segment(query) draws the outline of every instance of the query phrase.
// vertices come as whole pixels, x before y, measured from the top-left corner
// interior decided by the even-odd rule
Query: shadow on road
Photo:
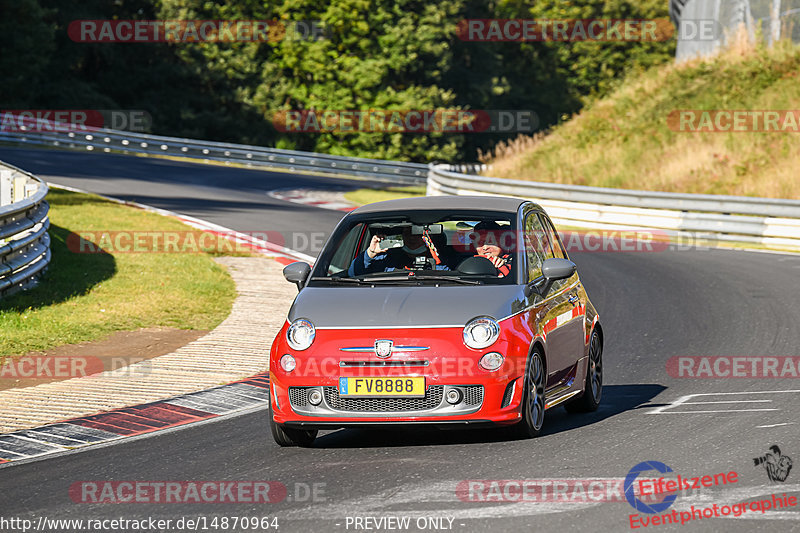
[[[406,428],[370,429],[346,429],[319,436],[314,444],[314,448],[347,448],[402,447],[469,444],[505,442],[519,440],[506,428],[457,429],[443,430],[426,427],[404,427]],[[539,439],[598,423],[604,420],[628,411],[639,408],[650,401],[666,389],[665,386],[654,384],[633,384],[629,385],[608,385],[603,387],[603,397],[600,407],[596,412],[584,414],[568,414],[561,406],[548,410],[542,434]]]

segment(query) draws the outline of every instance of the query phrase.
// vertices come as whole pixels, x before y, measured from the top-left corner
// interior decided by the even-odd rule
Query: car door
[[[543,297],[536,295],[534,299],[534,309],[530,316],[531,328],[545,338],[548,376],[547,388],[549,388],[562,382],[570,367],[570,358],[569,335],[564,328],[565,324],[559,322],[572,307],[566,296],[564,281],[554,283],[549,292]],[[532,211],[525,216],[525,234],[526,258],[528,273],[528,283],[541,278],[544,260],[555,257],[551,239],[537,211]]]
[[[584,356],[585,320],[585,302],[581,300],[580,281],[577,272],[569,278],[555,282],[551,291],[557,294],[556,339],[558,352],[557,356],[560,375],[555,376],[555,384],[574,376],[573,370],[579,359]],[[539,215],[546,234],[548,243],[553,252],[554,257],[568,259],[567,255],[552,222],[543,212]]]

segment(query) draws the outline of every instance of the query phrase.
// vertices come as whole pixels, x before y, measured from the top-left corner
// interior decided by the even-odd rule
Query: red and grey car
[[[360,207],[341,219],[313,266],[297,262],[283,269],[286,279],[298,285],[299,292],[271,349],[269,367],[271,399],[269,422],[277,444],[310,446],[321,429],[391,425],[474,425],[511,426],[522,437],[535,437],[541,432],[546,410],[562,404],[570,411],[593,411],[601,401],[603,333],[599,318],[549,217],[538,204],[520,199],[493,197],[425,197],[381,202]]]

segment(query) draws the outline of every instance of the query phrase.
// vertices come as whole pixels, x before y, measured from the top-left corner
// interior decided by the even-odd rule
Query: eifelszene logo
[[[763,465],[770,481],[775,481],[784,482],[787,478],[791,470],[793,464],[791,458],[782,454],[780,449],[777,445],[773,445],[765,455],[753,459],[755,467]]]
[[[658,461],[645,461],[636,465],[630,470],[625,479],[624,486],[624,492],[628,503],[638,511],[650,514],[657,514],[662,512],[669,508],[677,498],[677,494],[670,494],[663,498],[662,502],[652,503],[646,503],[637,497],[635,490],[637,479],[641,473],[654,470],[662,474],[674,471],[670,467],[663,463]]]

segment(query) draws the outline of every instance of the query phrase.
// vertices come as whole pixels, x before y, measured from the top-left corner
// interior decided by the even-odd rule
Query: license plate
[[[417,397],[421,398],[425,397],[425,377],[382,377],[378,378],[372,377],[339,377],[339,394],[343,397]]]

